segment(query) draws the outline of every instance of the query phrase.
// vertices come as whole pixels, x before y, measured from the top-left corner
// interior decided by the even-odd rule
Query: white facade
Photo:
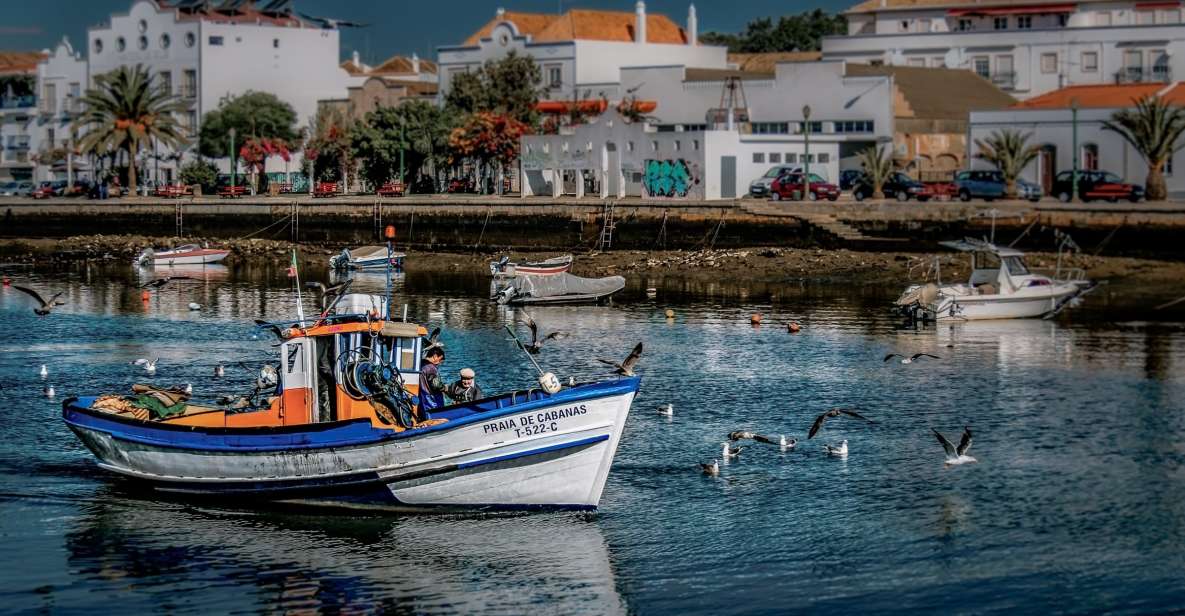
[[[848,12],[849,35],[824,38],[822,49],[824,58],[895,65],[961,68],[977,72],[1017,98],[1025,99],[1070,85],[1080,85],[1173,80],[1174,68],[1185,51],[1185,29],[1182,24],[1182,8],[1171,3],[1093,2],[1058,4],[1032,2],[1001,4],[986,1],[982,3],[953,2],[945,8],[908,8],[885,1],[883,9]]]
[[[37,67],[38,96],[37,115],[32,142],[33,152],[42,153],[57,149],[71,151],[75,148],[76,139],[71,124],[81,111],[81,99],[88,82],[88,66],[81,53],[74,50],[68,40],[63,39]],[[90,176],[89,161],[78,159],[69,153],[64,161],[39,160],[35,168],[34,181],[67,180]]]
[[[502,20],[494,26],[489,36],[481,38],[475,45],[447,46],[438,48],[440,96],[447,94],[455,75],[476,70],[488,61],[502,59],[512,52],[533,58],[539,66],[547,90],[544,100],[561,100],[583,97],[587,89],[593,98],[605,97],[615,101],[626,94],[619,81],[621,69],[636,66],[677,65],[722,69],[727,67],[727,48],[699,45],[695,29],[694,6],[689,9],[687,43],[681,44],[647,42],[645,31],[646,16],[644,3],[638,2],[636,9],[635,41],[615,41],[578,38],[559,42],[536,42],[531,35],[523,33],[500,9],[496,19]]]

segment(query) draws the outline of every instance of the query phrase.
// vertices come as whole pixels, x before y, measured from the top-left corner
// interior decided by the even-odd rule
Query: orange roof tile
[[[37,65],[47,55],[41,52],[23,51],[0,51],[0,74],[6,75],[27,74],[35,74]]]
[[[493,19],[465,41],[466,45],[475,45],[480,39],[488,37],[496,25],[503,21],[511,21],[522,35],[531,35],[533,41],[541,43],[587,40],[629,42],[634,40],[636,20],[634,13],[629,12],[580,9],[572,9],[561,15],[553,15],[507,12],[500,18]],[[686,44],[687,37],[683,29],[664,14],[647,14],[646,28],[647,42],[665,44]]]
[[[902,0],[866,0],[842,12],[846,14],[873,13],[883,11],[919,9],[934,9],[970,7],[980,8],[995,7],[1023,7],[1051,4],[1050,0]],[[1111,0],[1074,0],[1075,3],[1104,2]]]
[[[1079,108],[1121,108],[1131,106],[1135,100],[1160,93],[1169,102],[1180,105],[1185,103],[1185,89],[1180,82],[1175,84],[1153,83],[1145,83],[1114,85],[1090,85],[1070,86],[1029,99],[1012,106],[1015,109],[1057,109],[1070,108],[1072,100],[1076,99]]]
[[[744,71],[772,73],[776,71],[776,65],[781,62],[811,62],[820,60],[823,55],[818,51],[804,51],[802,52],[778,52],[756,53],[727,53],[727,62],[731,65],[736,65],[737,70]]]
[[[364,68],[354,63],[353,60],[346,60],[340,64],[340,68],[344,69],[350,76],[361,76],[367,74]]]
[[[380,75],[385,74],[410,74],[414,72],[412,59],[405,56],[397,55],[388,59],[375,68],[371,69],[370,74]],[[431,61],[423,59],[419,59],[420,67],[420,72],[436,74],[437,70],[436,64]]]

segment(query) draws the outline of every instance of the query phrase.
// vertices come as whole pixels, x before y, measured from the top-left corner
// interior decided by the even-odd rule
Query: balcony
[[[1002,90],[1013,90],[1016,86],[1017,74],[1011,70],[1006,72],[998,72],[992,73],[989,79],[990,82]]]
[[[1130,83],[1165,82],[1170,82],[1172,78],[1170,67],[1163,65],[1155,65],[1157,66],[1145,67],[1136,66],[1124,67],[1115,73],[1115,83],[1119,84]]]
[[[35,107],[37,103],[35,96],[31,95],[25,96],[0,96],[0,109],[27,109]]]
[[[175,95],[183,99],[196,99],[196,84],[183,84],[177,89]]]

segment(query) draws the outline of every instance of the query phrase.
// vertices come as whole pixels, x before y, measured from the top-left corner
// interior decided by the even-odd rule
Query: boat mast
[[[392,225],[387,225],[384,230],[384,234],[387,246],[386,275],[386,318],[388,321],[392,320],[393,313],[392,300],[392,282],[391,277],[393,248],[392,244],[395,234],[395,227]]]

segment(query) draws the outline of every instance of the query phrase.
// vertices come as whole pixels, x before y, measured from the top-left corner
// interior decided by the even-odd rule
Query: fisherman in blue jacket
[[[419,396],[420,403],[419,407],[421,419],[428,419],[430,411],[445,405],[444,396],[446,387],[439,374],[439,365],[446,359],[443,347],[434,345],[426,351],[419,376],[420,385]]]

